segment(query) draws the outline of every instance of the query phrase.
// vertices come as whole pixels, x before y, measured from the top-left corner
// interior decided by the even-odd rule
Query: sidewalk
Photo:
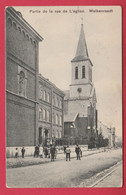
[[[13,168],[22,167],[34,165],[37,165],[51,162],[50,158],[39,158],[41,157],[36,158],[32,156],[28,156],[30,157],[25,157],[24,159],[20,157],[18,158],[7,158],[6,161],[6,168]],[[91,155],[105,151],[103,149],[99,149],[97,150],[91,150],[83,151],[83,155],[82,155],[83,157]],[[57,159],[54,161],[65,160],[65,156],[66,157],[64,153],[60,153],[58,154],[57,155]],[[71,152],[71,159],[74,158],[76,158],[76,154],[75,152]]]

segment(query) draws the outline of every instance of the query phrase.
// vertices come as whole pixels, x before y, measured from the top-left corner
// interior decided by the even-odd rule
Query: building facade
[[[43,38],[24,20],[20,12],[15,11],[11,6],[6,9],[6,142],[8,147],[17,146],[27,146],[25,145],[31,146],[35,145],[36,142],[37,114],[38,113],[37,108],[38,97],[37,92],[38,67],[38,55],[39,43]]]
[[[95,137],[97,133],[97,111],[96,104],[97,102],[95,88],[92,81],[92,69],[93,65],[89,57],[86,42],[83,28],[83,24],[81,24],[81,29],[77,48],[75,57],[71,60],[72,66],[72,74],[71,79],[70,90],[69,91],[65,91],[64,112],[64,133],[65,135],[70,137],[74,136],[83,137],[84,140],[85,138],[85,143],[88,143],[92,137],[96,138]]]
[[[115,127],[109,127],[105,125],[100,121],[98,123],[98,134],[101,134],[102,135],[104,139],[108,139],[108,147],[110,148],[115,147],[115,140],[116,136],[115,131]]]
[[[51,142],[53,137],[56,138],[61,138],[64,133],[63,128],[63,101],[64,93],[48,80],[43,77],[39,75],[39,61],[38,57],[39,49],[39,42],[43,40],[43,38],[26,22],[21,13],[17,11],[12,7],[8,7],[6,10],[6,135],[7,157],[14,156],[14,152],[16,147],[20,149],[23,145],[26,149],[26,154],[33,154],[34,150],[34,145],[42,143],[48,138]]]
[[[38,125],[39,133],[39,144],[45,144],[45,142],[50,143],[55,142],[56,139],[61,139],[64,134],[64,128],[63,109],[63,105],[64,93],[59,89],[52,83],[47,79],[46,79],[41,75],[39,74],[38,78],[39,84],[39,94],[38,98],[39,106]]]

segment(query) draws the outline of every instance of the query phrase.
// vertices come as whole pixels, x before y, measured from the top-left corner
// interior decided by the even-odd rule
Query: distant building
[[[71,79],[70,90],[66,91],[64,91],[65,93],[64,108],[64,135],[67,137],[79,137],[84,139],[85,143],[89,143],[92,138],[94,139],[97,134],[97,111],[96,104],[97,102],[95,88],[92,81],[92,69],[93,65],[89,57],[83,28],[83,24],[82,23],[81,28],[80,35],[77,48],[75,57],[71,60],[72,66],[72,75]]]
[[[98,121],[98,134],[101,134],[102,135],[104,139],[108,139],[108,147],[111,147],[109,148],[114,147],[115,147],[115,136],[116,138],[115,132],[115,128],[113,127],[109,127],[105,125],[100,121],[99,123]]]

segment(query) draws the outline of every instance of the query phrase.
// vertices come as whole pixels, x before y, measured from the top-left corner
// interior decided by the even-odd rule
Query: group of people
[[[57,153],[57,147],[56,149],[55,145],[52,144],[49,146],[42,147],[41,145],[41,147],[38,145],[35,146],[34,157],[39,157],[43,158],[45,155],[45,158],[51,158],[51,161],[55,161],[53,160],[56,159]]]
[[[55,145],[53,144],[51,144],[49,148],[49,146],[47,147],[42,147],[41,145],[41,147],[38,145],[35,146],[34,157],[39,157],[43,158],[44,155],[45,157],[46,158],[51,158],[51,161],[55,161],[53,160],[56,159],[57,153],[57,149]],[[71,155],[70,157],[71,151],[71,150],[69,146],[69,145],[65,146],[64,147],[64,154],[66,154],[66,161],[71,160]],[[77,160],[81,160],[82,155],[82,151],[78,144],[77,144],[75,148],[75,149]],[[23,146],[21,150],[22,158],[24,158],[25,153],[25,149]],[[18,158],[19,154],[19,152],[18,148],[16,148],[15,157],[16,158]]]
[[[82,155],[82,151],[78,144],[77,144],[75,148],[75,149],[77,160],[81,160]],[[64,153],[66,153],[66,161],[69,160],[69,162],[71,158],[70,157],[70,156],[71,151],[69,145],[65,146],[64,147]]]
[[[25,152],[25,148],[23,146],[21,150],[22,158],[24,158]],[[19,149],[17,148],[16,147],[15,158],[18,158],[19,156]]]

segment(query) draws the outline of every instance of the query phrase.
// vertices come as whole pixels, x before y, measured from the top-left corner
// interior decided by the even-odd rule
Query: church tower
[[[66,136],[70,136],[84,138],[85,142],[83,143],[89,143],[92,138],[94,140],[97,130],[97,115],[96,104],[97,102],[95,89],[92,80],[92,69],[93,65],[89,57],[88,52],[87,46],[85,38],[83,24],[81,24],[81,28],[80,32],[79,39],[75,56],[72,60],[71,62],[72,66],[72,75],[71,79],[70,90],[69,91],[65,91],[64,108],[64,133]]]
[[[92,67],[93,65],[89,57],[88,53],[87,46],[84,33],[83,24],[81,24],[81,29],[78,44],[75,57],[73,58],[71,62],[72,64],[72,76],[70,88],[70,97],[72,98],[76,98],[89,97],[91,89],[93,84],[92,83]]]

